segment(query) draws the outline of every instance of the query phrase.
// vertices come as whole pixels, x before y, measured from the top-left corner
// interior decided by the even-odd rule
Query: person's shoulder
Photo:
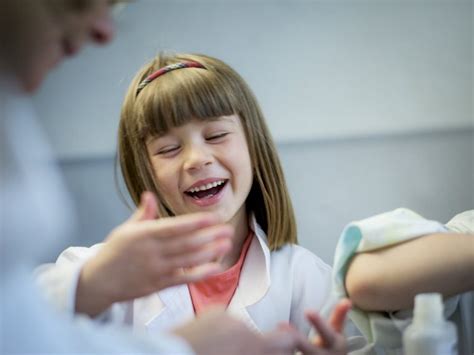
[[[291,292],[292,296],[292,304],[297,314],[309,308],[321,310],[330,292],[331,278],[331,267],[311,251],[301,246],[293,244],[287,244],[278,251],[282,258],[281,262],[283,267],[285,267],[285,273],[284,277],[279,276],[284,288]]]
[[[313,252],[299,245],[295,244],[286,244],[278,250],[272,252],[272,257],[285,259],[292,267],[299,270],[303,269],[308,271],[309,270],[318,270],[324,273],[329,273],[332,268]]]

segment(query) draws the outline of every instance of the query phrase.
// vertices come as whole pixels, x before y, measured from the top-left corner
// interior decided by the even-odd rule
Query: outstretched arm
[[[432,234],[379,250],[358,254],[352,260],[346,275],[345,284],[349,296],[356,306],[367,311],[392,311],[411,308],[415,294],[426,292],[440,292],[445,298],[474,289],[474,279],[471,274],[474,269],[474,236],[469,234],[442,233],[444,234]]]

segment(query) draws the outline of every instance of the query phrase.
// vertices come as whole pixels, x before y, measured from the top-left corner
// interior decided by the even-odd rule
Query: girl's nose
[[[194,147],[189,148],[187,152],[184,164],[184,169],[188,171],[198,171],[207,166],[212,164],[213,160],[213,156],[205,148],[201,147]]]

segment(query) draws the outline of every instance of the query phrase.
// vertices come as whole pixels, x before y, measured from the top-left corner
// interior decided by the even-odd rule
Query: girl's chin
[[[227,216],[227,214],[219,208],[215,207],[202,207],[190,206],[181,212],[174,215],[179,215],[190,214],[206,212],[209,213],[213,213],[219,216],[219,220],[224,222],[222,223],[227,223],[231,221],[232,217]]]

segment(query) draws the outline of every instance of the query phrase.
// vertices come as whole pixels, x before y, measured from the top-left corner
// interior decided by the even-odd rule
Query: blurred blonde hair
[[[248,144],[254,176],[252,188],[246,201],[247,211],[254,213],[258,222],[267,235],[270,249],[275,250],[287,243],[297,243],[295,216],[276,149],[260,108],[254,95],[240,75],[222,61],[205,55],[191,54],[159,54],[156,58],[142,68],[131,82],[122,107],[118,136],[118,159],[126,186],[135,204],[139,204],[141,194],[145,191],[151,191],[158,195],[160,216],[172,216],[172,212],[163,204],[159,187],[155,182],[153,171],[145,142],[151,137],[165,133],[171,128],[183,125],[193,119],[204,120],[235,114],[240,117]],[[144,78],[162,67],[184,61],[195,61],[200,63],[207,69],[191,68],[175,70],[161,76],[150,83],[137,95],[137,87]]]

